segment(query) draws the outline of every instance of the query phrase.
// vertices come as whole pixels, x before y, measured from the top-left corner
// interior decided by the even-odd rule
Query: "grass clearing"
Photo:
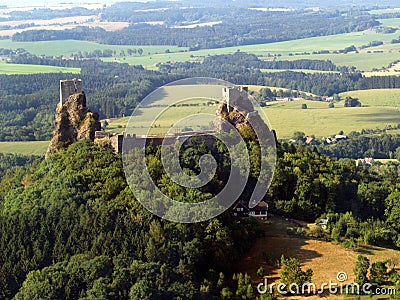
[[[382,9],[370,10],[369,13],[372,14],[381,15],[379,14],[394,13],[400,12],[400,8],[388,8],[386,9]]]
[[[350,97],[360,98],[359,99],[362,105],[375,106],[388,106],[400,108],[400,89],[371,89],[369,90],[359,90],[342,93],[340,95],[341,98]],[[399,123],[400,121],[400,111],[399,113]]]
[[[84,51],[91,52],[95,50],[103,50],[108,49],[115,50],[118,56],[123,49],[125,52],[129,49],[136,49],[143,48],[143,55],[158,53],[164,53],[168,49],[172,52],[186,51],[187,48],[175,46],[144,46],[128,45],[130,46],[122,45],[113,45],[101,44],[87,41],[69,40],[46,41],[32,42],[16,42],[9,40],[0,40],[0,48],[15,49],[22,48],[33,54],[42,55],[42,54],[51,56],[70,55],[79,51],[84,52]]]
[[[339,103],[335,103],[336,108],[328,108],[328,103],[324,102],[300,100],[298,101],[286,102],[282,101],[269,103],[268,107],[264,108],[264,112],[268,118],[272,128],[276,130],[278,138],[285,139],[291,138],[295,131],[301,131],[309,135],[313,134],[319,138],[330,136],[336,134],[342,130],[346,133],[363,129],[370,129],[383,128],[388,125],[397,126],[400,119],[400,112],[398,108],[392,107],[371,107],[349,108],[343,107],[343,101]],[[166,110],[164,114],[155,121],[151,133],[158,134],[166,133],[170,129],[172,125],[186,116],[201,113],[214,114],[218,106],[196,106],[192,107],[176,107]],[[132,131],[138,134],[146,134],[147,130],[146,125],[148,121],[145,116],[147,112],[152,115],[157,108],[145,108],[141,117],[134,124]],[[123,132],[129,118],[119,119],[109,124],[108,130],[116,132]],[[303,103],[307,104],[308,109],[300,109]],[[205,126],[197,124],[191,128],[196,131],[196,125]]]
[[[369,129],[384,128],[389,125],[396,126],[400,121],[400,110],[399,105],[400,89],[386,90],[361,91],[351,92],[353,96],[365,95],[364,101],[360,96],[361,103],[370,106],[350,108],[344,107],[344,101],[336,102],[334,108],[329,108],[329,103],[320,101],[299,100],[293,101],[280,101],[270,102],[263,109],[272,127],[277,132],[278,138],[284,139],[291,138],[295,131],[301,131],[308,135],[314,135],[319,138],[330,136],[336,134],[342,130],[346,133],[363,129]],[[166,111],[164,107],[158,107],[158,105],[167,105],[168,101],[181,99],[186,99],[186,92],[193,91],[193,86],[179,86],[179,90],[176,86],[165,87],[164,94],[168,100],[158,100],[152,103],[152,106],[141,109],[142,114],[131,122],[133,132],[140,135],[147,133],[150,122],[156,116],[161,113],[154,123],[150,133],[159,134],[167,133],[170,128],[179,121],[190,115],[203,114],[215,114],[217,106],[211,106],[200,103],[196,106],[169,107]],[[108,130],[116,132],[124,132],[129,117],[109,122]],[[209,91],[207,96],[204,92],[208,90],[203,86],[198,86],[199,91],[203,90],[203,96],[220,99],[221,87]],[[198,123],[192,126],[185,125],[195,130],[206,125]],[[259,90],[262,86],[249,86],[249,90]],[[302,110],[302,104],[306,104],[308,108]],[[347,94],[341,94],[342,98]]]
[[[301,131],[309,135],[313,134],[317,137],[323,137],[330,136],[337,133],[342,130],[346,133],[363,129],[370,129],[383,128],[388,125],[397,126],[400,119],[400,112],[398,108],[392,107],[371,107],[345,108],[342,100],[340,103],[335,103],[335,108],[328,108],[328,103],[323,102],[299,100],[290,102],[275,102],[271,103],[264,110],[269,119],[272,126],[277,132],[278,138],[290,138],[295,131]],[[300,109],[303,103],[307,104],[308,109]]]
[[[261,44],[222,48],[216,49],[208,49],[176,53],[163,53],[152,55],[144,55],[140,57],[128,57],[120,62],[126,62],[130,64],[141,64],[147,67],[154,67],[157,63],[166,62],[194,61],[199,60],[208,55],[230,54],[239,50],[244,52],[253,53],[268,59],[268,55],[281,55],[280,59],[287,59],[291,60],[302,59],[312,59],[331,60],[336,64],[346,66],[354,66],[360,70],[369,71],[375,68],[380,68],[385,67],[399,58],[398,53],[367,53],[368,49],[375,49],[380,50],[377,47],[364,49],[366,52],[342,54],[317,54],[289,56],[290,53],[296,53],[301,54],[305,52],[311,53],[315,51],[327,50],[331,51],[340,50],[352,45],[359,46],[367,44],[372,41],[378,40],[388,42],[398,37],[399,33],[387,34],[380,34],[368,29],[367,31],[301,39],[289,41],[266,44]],[[107,58],[106,61],[121,60],[118,58]]]
[[[0,61],[0,74],[26,74],[49,73],[67,73],[80,74],[80,68],[73,68],[53,66],[40,65],[22,64],[15,64],[7,63],[4,61]]]
[[[208,55],[230,54],[238,50],[262,56],[268,59],[268,55],[281,54],[280,59],[288,59],[292,60],[299,59],[313,59],[330,60],[339,65],[350,66],[354,65],[360,70],[367,71],[385,66],[398,59],[398,53],[367,53],[367,49],[365,53],[331,54],[317,54],[288,56],[291,53],[300,53],[327,50],[331,51],[340,50],[352,45],[361,46],[375,40],[380,40],[385,42],[389,42],[393,39],[398,37],[398,33],[382,35],[370,30],[361,32],[309,38],[282,42],[231,47],[174,53],[151,55],[144,55],[141,57],[128,57],[123,61],[132,64],[141,64],[144,66],[153,66],[160,62],[178,61],[190,61],[199,60]],[[108,58],[107,62],[116,58]]]
[[[280,259],[281,255],[288,257],[296,257],[301,261],[303,270],[310,268],[314,271],[312,278],[312,282],[319,288],[324,282],[329,283],[329,281],[338,282],[336,277],[338,272],[346,272],[348,279],[345,283],[351,283],[354,279],[353,269],[358,255],[361,254],[367,256],[371,262],[382,261],[388,259],[400,257],[400,252],[395,250],[372,246],[361,246],[355,250],[347,250],[341,245],[305,237],[301,238],[290,236],[286,233],[287,227],[299,227],[294,222],[276,217],[271,217],[261,225],[267,236],[258,238],[254,246],[243,259],[239,261],[237,268],[238,272],[247,273],[258,283],[264,280],[256,274],[257,269],[262,265],[265,269],[269,284],[273,282],[278,283],[281,269],[275,265],[264,261],[262,253],[271,253],[273,262]],[[352,299],[348,297],[328,295],[323,294],[329,298],[346,299]],[[311,295],[303,299],[321,299],[321,295]],[[378,299],[380,297],[374,297],[371,299]],[[303,297],[296,297],[297,300]]]
[[[359,53],[315,55],[303,55],[289,56],[290,53],[294,53],[301,54],[305,52],[311,53],[315,51],[327,50],[331,51],[340,50],[352,45],[359,46],[367,44],[372,41],[379,40],[388,43],[393,39],[398,37],[399,33],[387,34],[378,33],[372,30],[366,30],[366,31],[309,38],[265,44],[260,44],[191,51],[184,47],[170,46],[133,46],[111,45],[99,44],[94,42],[70,40],[60,41],[26,42],[14,42],[10,40],[0,40],[0,47],[10,49],[23,48],[32,53],[39,55],[43,54],[48,55],[69,55],[73,53],[88,51],[110,49],[116,51],[116,57],[104,58],[105,61],[117,61],[127,63],[134,65],[142,65],[147,68],[154,69],[157,63],[188,61],[198,61],[209,55],[228,54],[236,52],[238,50],[245,52],[252,53],[266,58],[270,55],[282,55],[281,59],[320,59],[324,60],[329,59],[338,65],[355,66],[360,70],[369,71],[375,68],[381,68],[398,59],[398,53],[366,53],[371,49],[381,49],[378,47],[368,48]],[[144,51],[142,56],[138,55],[123,57],[119,55],[122,50],[133,49],[137,49],[141,47]],[[167,48],[170,53],[166,53]]]
[[[374,158],[375,162],[379,162],[383,164],[392,163],[398,163],[399,165],[400,161],[396,159],[375,159]]]
[[[398,18],[392,18],[390,19],[382,19],[378,20],[382,23],[383,26],[394,27],[400,28],[400,19]],[[397,13],[400,12],[400,9],[396,11]]]
[[[189,127],[193,130],[199,130],[209,126],[209,122],[206,117],[200,117],[195,121],[184,119],[188,116],[203,114],[215,116],[217,106],[206,103],[209,102],[217,102],[221,101],[221,90],[222,86],[210,85],[179,85],[177,86],[168,86],[158,89],[149,96],[151,100],[148,102],[146,107],[143,107],[136,111],[141,115],[135,114],[130,123],[133,132],[140,135],[147,134],[148,128],[152,126],[150,133],[155,134],[161,134],[166,133],[174,124],[180,128]],[[129,118],[125,118],[121,120],[110,122],[108,129],[117,132],[123,131]],[[178,106],[170,106],[173,104]]]
[[[0,152],[3,153],[10,153],[26,155],[44,155],[46,151],[49,144],[49,141],[30,141],[26,142],[0,142]]]
[[[384,51],[384,53],[370,53],[366,52],[341,54],[325,54],[303,55],[298,55],[278,58],[281,60],[290,60],[307,59],[326,60],[330,60],[334,63],[339,66],[355,66],[358,70],[363,71],[370,71],[374,69],[374,68],[379,69],[388,67],[389,64],[399,59],[399,54],[398,50],[390,52],[388,52],[392,50],[387,50],[374,47],[374,49]]]

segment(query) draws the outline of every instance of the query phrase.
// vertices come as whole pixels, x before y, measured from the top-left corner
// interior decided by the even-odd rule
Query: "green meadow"
[[[283,102],[273,102],[264,110],[269,119],[272,126],[277,132],[278,138],[290,138],[295,131],[301,131],[309,135],[314,135],[317,137],[326,137],[337,133],[342,130],[347,134],[352,131],[359,131],[362,129],[370,129],[383,128],[388,125],[397,125],[400,120],[400,112],[398,108],[390,106],[383,107],[377,106],[349,108],[344,107],[344,101],[335,104],[335,108],[327,108],[329,103],[299,100],[301,101]],[[308,109],[300,109],[303,103],[307,104]]]
[[[0,142],[0,152],[3,153],[13,153],[25,155],[44,155],[46,151],[49,144],[49,141],[32,141],[28,142]]]
[[[286,139],[291,137],[295,131],[302,131],[309,135],[314,135],[320,138],[336,134],[342,130],[346,133],[363,129],[370,129],[383,128],[388,125],[396,126],[400,121],[400,113],[398,95],[400,96],[400,89],[392,92],[383,90],[361,91],[341,94],[342,98],[348,95],[359,97],[361,102],[368,106],[363,107],[349,108],[344,107],[344,101],[336,102],[334,108],[329,108],[327,102],[301,100],[288,102],[284,101],[269,102],[267,107],[263,108],[266,115],[273,129],[277,131],[278,138]],[[177,122],[189,115],[203,113],[214,114],[218,106],[210,106],[200,103],[196,106],[171,107],[162,112],[153,124],[150,133],[164,134]],[[155,111],[162,111],[157,107],[146,107],[141,110],[142,114],[131,121],[132,127],[129,129],[137,134],[146,134],[148,130],[147,125]],[[129,118],[127,117],[110,122],[107,130],[118,132],[124,131]],[[192,130],[198,130],[199,124],[192,125]],[[302,104],[306,104],[308,109],[301,109]],[[250,89],[256,89],[256,87],[250,87]]]
[[[143,55],[146,55],[156,53],[164,53],[168,49],[172,52],[184,51],[188,48],[173,46],[144,46],[128,45],[130,46],[122,45],[113,45],[101,44],[87,41],[69,40],[44,41],[34,42],[16,42],[9,40],[0,40],[0,48],[13,49],[23,48],[29,52],[38,55],[42,55],[42,54],[51,56],[70,55],[79,51],[83,52],[86,51],[88,52],[96,50],[104,50],[108,49],[115,50],[118,56],[122,50],[127,51],[127,49],[134,49],[143,48]]]
[[[312,54],[312,52],[322,50],[337,51],[352,45],[359,47],[373,41],[379,40],[388,43],[393,39],[399,37],[399,32],[391,34],[382,34],[368,29],[367,31],[310,38],[281,42],[266,44],[261,44],[231,47],[174,53],[166,53],[128,57],[124,59],[116,58],[107,58],[106,61],[119,61],[137,65],[140,64],[149,68],[154,68],[157,63],[161,63],[177,61],[197,61],[209,55],[227,54],[236,52],[238,50],[258,55],[267,59],[272,55],[280,55],[280,59],[287,59],[291,60],[302,59],[311,59],[332,60],[335,64],[343,66],[350,66],[354,65],[357,69],[364,71],[385,67],[395,60],[399,59],[399,46],[388,44],[379,47],[367,48],[358,53],[338,54]],[[386,53],[372,53],[377,50],[382,50]],[[300,54],[290,56],[288,54]],[[304,54],[305,52],[310,54]]]
[[[399,58],[398,53],[367,53],[367,48],[364,53],[334,54],[310,54],[316,51],[327,50],[331,51],[340,50],[352,45],[359,47],[373,41],[379,40],[388,43],[393,39],[398,37],[399,33],[389,34],[381,34],[371,30],[361,32],[356,32],[296,40],[276,43],[251,45],[231,47],[174,53],[163,53],[151,55],[142,55],[141,57],[111,58],[104,59],[108,61],[120,61],[135,65],[140,64],[149,67],[154,67],[157,63],[173,61],[190,61],[199,60],[208,55],[213,55],[234,53],[238,50],[245,52],[252,53],[263,57],[268,60],[270,55],[281,55],[281,59],[288,59],[292,60],[305,58],[312,59],[330,59],[335,63],[339,65],[346,66],[354,65],[360,70],[370,71],[374,68],[380,68],[389,64]],[[304,52],[311,53],[307,55],[299,55],[289,56],[289,54],[303,54]],[[372,51],[376,48],[370,48]]]
[[[279,59],[286,60],[308,59],[325,60],[330,60],[334,63],[339,66],[355,66],[358,70],[363,71],[370,71],[374,69],[374,68],[379,69],[388,67],[389,64],[399,59],[400,55],[398,51],[394,52],[390,52],[385,50],[378,47],[372,47],[370,51],[379,50],[385,51],[384,53],[368,53],[367,51],[358,53],[336,54],[332,54],[298,55],[294,56],[282,57]]]
[[[104,58],[105,61],[115,61],[127,63],[134,65],[142,65],[150,69],[154,69],[157,63],[161,63],[177,61],[198,61],[209,55],[213,55],[234,53],[238,50],[255,54],[267,58],[272,55],[281,55],[281,59],[299,59],[303,58],[316,59],[329,59],[338,65],[355,66],[360,70],[368,71],[374,68],[381,68],[398,59],[398,53],[394,53],[400,50],[398,46],[389,44],[391,40],[399,36],[399,31],[392,34],[386,34],[378,33],[372,30],[309,38],[281,42],[212,49],[206,49],[195,51],[190,51],[186,48],[173,46],[134,46],[98,44],[94,42],[69,40],[61,41],[25,42],[14,42],[10,40],[0,40],[0,47],[12,49],[23,48],[30,52],[39,55],[43,54],[50,55],[70,55],[71,53],[109,49],[117,51],[115,57]],[[311,53],[315,51],[327,50],[331,51],[340,50],[352,45],[359,47],[376,40],[385,42],[385,46],[364,49],[360,53],[316,55]],[[121,50],[142,48],[144,51],[142,55],[120,57]],[[386,26],[400,27],[400,19],[381,20]],[[383,50],[389,53],[366,53],[375,50]],[[310,55],[301,55],[305,53],[310,53]],[[288,54],[301,54],[293,56]],[[167,48],[170,53],[166,53]]]
[[[395,13],[400,12],[400,8],[390,8],[386,9],[378,9],[369,11],[370,14],[375,14],[377,15],[389,13]]]
[[[399,114],[398,118],[400,124],[400,89],[372,89],[368,90],[362,90],[352,91],[339,94],[342,99],[348,96],[359,99],[363,106],[379,106],[394,107],[398,109]]]
[[[53,66],[38,65],[22,64],[15,64],[7,63],[4,61],[0,61],[0,74],[25,74],[48,73],[69,73],[80,74],[80,68],[72,68]]]
[[[395,27],[400,28],[400,19],[398,18],[393,18],[389,19],[383,19],[379,20],[382,24],[382,25],[390,27]],[[396,11],[397,13],[400,12],[400,9]]]

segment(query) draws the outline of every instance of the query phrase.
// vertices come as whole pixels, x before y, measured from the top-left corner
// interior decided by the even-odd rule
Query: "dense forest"
[[[208,299],[219,298],[222,287],[229,288],[230,283],[219,276],[221,271],[230,276],[234,269],[234,264],[253,243],[256,235],[256,220],[235,220],[227,213],[215,219],[195,224],[180,224],[164,221],[151,215],[134,198],[125,180],[121,157],[114,154],[112,149],[96,146],[87,139],[76,143],[45,161],[33,164],[27,171],[20,168],[6,174],[1,181],[0,242],[1,263],[0,268],[0,298],[6,299],[17,294],[16,299],[76,299],[80,298],[97,299],[102,297],[124,299]],[[163,187],[165,174],[160,173],[160,152],[155,148],[147,148],[150,172],[166,194],[172,196],[182,189],[173,185]],[[184,168],[189,170],[194,161],[198,168],[196,157],[205,149],[195,144],[188,144],[183,152]],[[215,182],[223,183],[223,177]],[[220,172],[219,177],[228,175]],[[214,149],[217,153],[222,150]]]
[[[29,75],[0,75],[0,108],[3,112],[0,116],[0,123],[3,129],[0,135],[0,140],[6,141],[25,140],[48,140],[51,136],[54,120],[54,113],[59,97],[59,80],[77,77],[82,78],[84,85],[84,89],[88,96],[88,106],[94,111],[99,112],[101,117],[116,117],[130,114],[138,102],[157,87],[183,77],[175,75],[162,74],[152,71],[148,71],[139,66],[129,66],[128,64],[106,63],[100,61],[88,60],[81,63],[81,74],[54,73]]]
[[[1,298],[7,299],[15,295],[16,299],[98,299],[102,298],[135,299],[215,299],[236,295],[243,299],[255,299],[255,292],[250,279],[229,280],[234,272],[236,263],[253,244],[257,235],[257,219],[235,219],[227,212],[217,218],[197,224],[177,224],[164,221],[150,214],[136,201],[125,181],[120,156],[114,154],[111,148],[100,147],[87,140],[83,140],[43,162],[37,162],[25,169],[19,168],[4,175],[1,181],[0,244],[0,284]],[[399,170],[389,165],[372,169],[358,169],[353,160],[337,160],[307,148],[284,144],[278,151],[277,169],[266,199],[271,205],[273,212],[284,216],[311,221],[328,214],[332,217],[331,236],[338,241],[349,238],[374,245],[400,247],[399,210]],[[165,194],[174,197],[187,194],[181,187],[169,184],[161,168],[160,150],[151,146],[147,151],[149,173]],[[224,150],[216,145],[210,151],[191,140],[181,151],[183,168],[190,172],[197,172],[199,157],[209,151],[219,158]],[[206,193],[190,191],[184,201],[198,201],[197,197],[210,197],[219,189],[208,189]],[[227,168],[219,168],[217,180],[213,184],[223,184]],[[362,231],[353,231],[349,224],[360,224]]]

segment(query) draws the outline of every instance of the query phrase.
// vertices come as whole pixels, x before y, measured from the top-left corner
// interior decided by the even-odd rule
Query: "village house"
[[[249,208],[247,204],[243,201],[239,200],[233,207],[231,211],[231,215],[235,217],[243,218],[254,217],[262,219],[267,219],[268,215],[268,205],[265,201],[261,201],[258,205],[253,208]]]
[[[372,165],[374,163],[374,159],[372,158],[360,158],[356,160],[356,165],[357,167],[361,167],[365,165]]]
[[[335,135],[335,137],[336,141],[343,140],[347,140],[347,136],[346,135],[342,135],[338,134],[339,135]]]

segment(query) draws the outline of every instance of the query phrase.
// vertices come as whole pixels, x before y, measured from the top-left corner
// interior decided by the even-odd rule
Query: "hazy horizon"
[[[54,4],[68,3],[77,4],[93,3],[112,4],[118,1],[98,0],[52,0],[48,1],[28,0],[3,0],[1,4],[1,5],[12,6],[42,6]],[[139,1],[135,0],[135,1],[140,2],[142,1]]]

